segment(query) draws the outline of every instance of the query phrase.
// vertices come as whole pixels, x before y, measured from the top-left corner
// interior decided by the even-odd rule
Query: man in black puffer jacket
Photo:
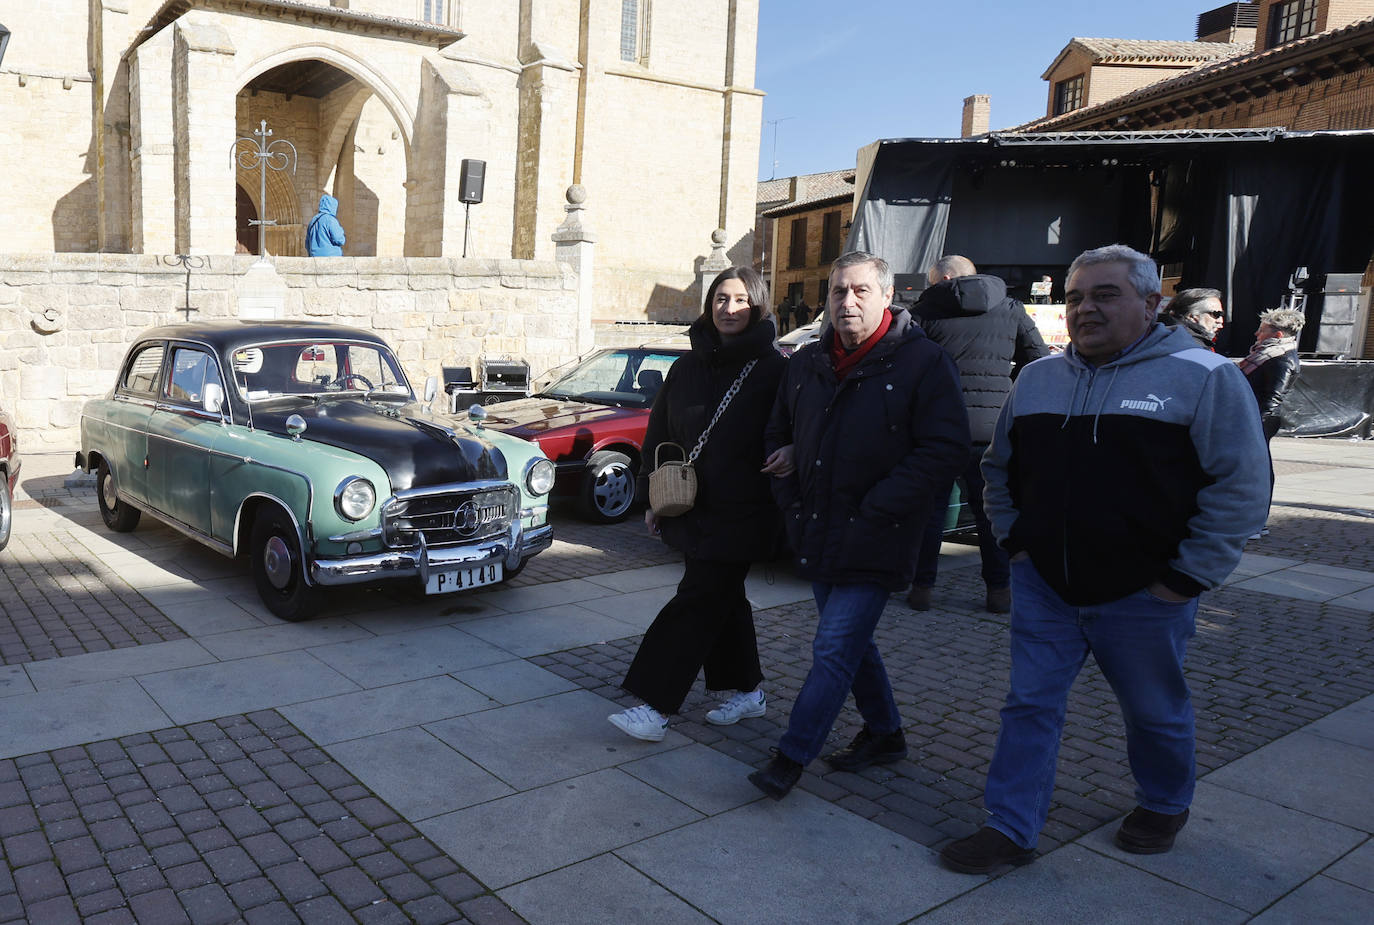
[[[899,712],[873,634],[891,591],[900,591],[912,580],[912,552],[933,505],[942,506],[951,479],[967,461],[969,444],[967,416],[960,397],[957,372],[950,358],[924,335],[905,309],[893,304],[893,274],[885,260],[854,251],[834,261],[829,280],[828,319],[818,342],[803,347],[788,361],[765,436],[765,450],[787,457],[785,465],[773,468],[773,488],[801,577],[811,580],[819,612],[811,667],[794,704],[786,731],[769,766],[750,775],[750,781],[774,799],[782,799],[799,780],[804,766],[819,755],[850,691],[865,724],[850,744],[825,759],[836,769],[851,771],[902,759],[907,753]]]
[[[988,612],[1003,613],[1010,611],[1010,573],[1008,556],[997,543],[983,508],[983,479],[978,465],[995,432],[995,426],[1016,370],[1050,352],[1021,303],[1007,296],[1005,282],[994,276],[977,274],[974,264],[962,255],[943,256],[928,272],[929,285],[912,309],[927,335],[950,354],[958,369],[973,442],[970,456],[960,475],[966,487],[965,497],[977,526]],[[907,601],[915,610],[928,610],[938,570],[938,558],[946,514],[945,506],[937,506],[927,525],[916,557],[915,576]]]

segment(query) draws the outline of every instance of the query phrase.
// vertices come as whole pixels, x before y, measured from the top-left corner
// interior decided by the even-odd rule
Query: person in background
[[[678,712],[699,673],[704,669],[706,690],[735,692],[705,716],[709,724],[724,725],[765,714],[766,705],[751,606],[744,588],[752,562],[770,560],[780,548],[781,526],[769,479],[780,468],[778,453],[765,460],[764,432],[786,360],[774,348],[775,328],[767,312],[767,292],[762,277],[750,267],[731,267],[721,272],[710,285],[703,314],[689,328],[691,352],[674,362],[653,404],[643,446],[644,469],[651,471],[659,444],[671,441],[690,453],[736,380],[740,387],[718,418],[695,462],[698,486],[694,507],[682,515],[661,518],[648,508],[644,514],[647,530],[684,555],[685,568],[675,596],[663,607],[645,634],[621,687],[644,702],[607,719],[634,739],[662,741],[670,715]]]
[[[787,729],[767,766],[750,774],[748,779],[769,797],[780,800],[796,785],[805,766],[819,755],[851,691],[864,725],[849,745],[826,758],[833,769],[853,772],[906,757],[907,750],[898,708],[873,635],[890,593],[904,589],[912,578],[912,552],[933,505],[944,506],[942,492],[969,457],[968,424],[954,363],[893,300],[895,278],[884,259],[853,251],[835,260],[830,273],[827,321],[818,341],[801,348],[788,361],[767,431],[766,446],[782,459],[773,485],[800,577],[811,580],[819,616],[813,644],[813,662],[794,704]]]
[[[1305,314],[1299,310],[1281,308],[1262,312],[1254,344],[1247,356],[1236,361],[1246,376],[1257,402],[1267,449],[1270,442],[1282,425],[1280,409],[1285,396],[1297,380],[1300,366],[1297,351],[1297,337],[1305,323]],[[1271,493],[1274,480],[1271,451],[1269,457]],[[1257,539],[1269,532],[1263,527],[1252,539]]]
[[[1007,555],[998,544],[983,508],[983,482],[979,463],[992,439],[997,417],[1015,376],[1024,365],[1050,353],[1022,303],[1007,296],[1005,283],[996,276],[978,274],[973,262],[961,255],[942,256],[928,271],[929,286],[921,295],[912,310],[927,335],[949,353],[958,369],[973,442],[969,457],[960,474],[966,488],[964,496],[975,519],[986,592],[985,609],[996,614],[1010,611],[1010,575]],[[929,610],[947,512],[946,506],[935,505],[917,550],[913,583],[907,602],[914,610]]]
[[[1006,399],[984,465],[986,509],[1001,545],[1012,557],[1011,667],[1007,697],[985,788],[986,824],[975,833],[941,848],[941,863],[958,872],[976,874],[1030,862],[1051,805],[1069,691],[1090,653],[1119,701],[1138,804],[1114,834],[1115,845],[1132,854],[1154,854],[1170,850],[1189,816],[1196,778],[1194,716],[1182,663],[1194,628],[1199,594],[1222,583],[1237,566],[1247,537],[1261,525],[1268,492],[1262,455],[1263,439],[1252,396],[1234,363],[1198,347],[1185,332],[1156,324],[1160,279],[1153,259],[1120,244],[1086,251],[1070,265],[1065,289],[1070,349],[1024,368]]]
[[[1190,288],[1178,292],[1169,302],[1158,319],[1168,327],[1181,326],[1203,347],[1214,351],[1216,337],[1225,324],[1225,313],[1221,300],[1221,294],[1218,290],[1209,288]]]
[[[308,224],[306,231],[306,246],[308,257],[342,256],[342,248],[346,241],[344,229],[337,218],[338,202],[332,195],[324,194],[320,198],[318,211]]]
[[[808,323],[811,318],[811,310],[803,297],[798,302],[793,311],[793,328],[794,330]]]

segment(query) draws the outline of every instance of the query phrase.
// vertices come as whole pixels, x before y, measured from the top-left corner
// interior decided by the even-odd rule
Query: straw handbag
[[[686,513],[694,506],[698,485],[694,464],[705,445],[711,431],[757,362],[751,359],[723,397],[712,419],[700,436],[693,450],[682,460],[662,462],[659,457],[665,446],[676,447],[680,454],[684,449],[676,443],[661,443],[655,451],[654,468],[649,478],[649,504],[654,513],[661,517],[673,517]]]

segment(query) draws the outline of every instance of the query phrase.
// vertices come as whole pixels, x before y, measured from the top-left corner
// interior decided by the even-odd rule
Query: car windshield
[[[594,403],[627,407],[649,407],[662,384],[669,368],[681,354],[675,352],[657,351],[644,348],[599,351],[591,355],[539,393],[543,397],[586,401]]]
[[[262,344],[239,348],[232,355],[232,378],[240,396],[253,402],[296,396],[307,396],[318,400],[335,395],[361,392],[371,397],[412,399],[412,393],[398,362],[387,348],[373,344],[326,341],[288,341]]]

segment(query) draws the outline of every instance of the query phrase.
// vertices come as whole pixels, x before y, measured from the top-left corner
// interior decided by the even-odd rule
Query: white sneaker
[[[760,689],[748,692],[738,692],[718,707],[708,712],[705,717],[708,722],[715,725],[731,725],[742,719],[763,716],[766,710],[766,697]]]
[[[640,705],[619,713],[608,716],[608,720],[614,725],[630,736],[645,741],[654,742],[663,741],[669,720],[649,705]]]

